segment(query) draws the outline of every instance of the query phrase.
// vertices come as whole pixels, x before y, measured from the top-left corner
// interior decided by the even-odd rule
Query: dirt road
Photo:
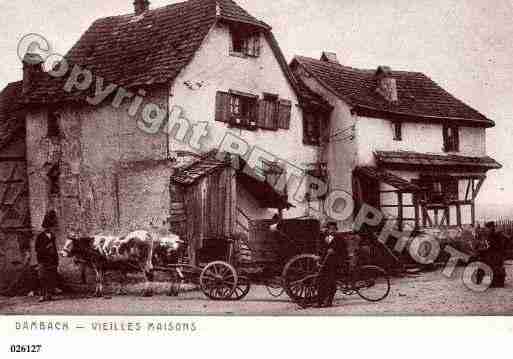
[[[140,315],[175,315],[179,314],[242,315],[396,315],[400,314],[419,315],[509,315],[513,314],[513,266],[507,266],[508,276],[506,288],[489,290],[481,293],[471,291],[463,284],[460,273],[456,272],[452,278],[445,278],[440,271],[427,273],[414,277],[392,279],[392,293],[380,303],[369,303],[357,296],[345,296],[339,293],[334,307],[323,309],[302,309],[290,301],[285,294],[279,298],[272,298],[263,286],[252,287],[248,296],[241,301],[227,301],[217,302],[206,299],[201,292],[195,291],[181,294],[178,298],[165,296],[161,294],[148,298],[133,295],[127,296],[115,296],[110,299],[75,297],[57,297],[56,301],[45,303],[37,303],[37,297],[0,298],[0,314],[43,314],[94,315],[106,314],[115,315],[123,314]]]

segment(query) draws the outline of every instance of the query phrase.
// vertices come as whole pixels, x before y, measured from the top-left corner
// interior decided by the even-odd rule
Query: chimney
[[[134,10],[136,15],[140,15],[149,10],[150,3],[149,0],[134,0]]]
[[[43,73],[43,66],[44,60],[39,54],[27,52],[23,59],[23,72],[22,93],[25,94],[29,92],[34,82],[36,82],[39,74]]]
[[[376,88],[376,92],[378,93],[383,97],[389,102],[394,103],[398,101],[398,95],[396,81],[392,76],[392,72],[389,66],[379,66],[375,72]]]
[[[340,64],[337,58],[337,54],[333,52],[323,52],[320,59],[321,61],[333,63]]]

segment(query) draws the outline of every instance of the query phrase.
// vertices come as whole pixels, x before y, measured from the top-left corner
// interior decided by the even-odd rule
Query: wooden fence
[[[497,230],[509,236],[513,236],[513,219],[507,219],[500,217],[499,219],[495,220]]]

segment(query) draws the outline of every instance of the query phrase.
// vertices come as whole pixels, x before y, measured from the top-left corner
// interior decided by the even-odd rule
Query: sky
[[[247,11],[270,25],[288,61],[296,54],[318,58],[323,50],[336,52],[341,63],[352,67],[375,68],[379,65],[389,65],[392,69],[424,72],[448,91],[496,122],[497,127],[487,130],[487,152],[504,166],[500,171],[490,171],[479,198],[479,203],[494,204],[513,208],[513,101],[512,96],[513,72],[513,0],[492,0],[488,1],[454,0],[325,0],[321,1],[305,0],[235,0]],[[64,55],[96,18],[133,12],[132,0],[54,0],[50,1],[32,0],[0,1],[0,51],[2,62],[0,69],[0,88],[22,78],[21,65],[16,53],[17,43],[27,33],[39,33],[49,40],[54,51]],[[151,0],[151,7],[158,7],[175,2],[168,0]]]

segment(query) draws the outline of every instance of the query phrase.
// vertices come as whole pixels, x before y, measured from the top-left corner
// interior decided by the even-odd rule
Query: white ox
[[[153,281],[154,261],[162,265],[173,264],[177,258],[176,254],[184,242],[176,235],[172,234],[164,236],[158,236],[142,229],[130,233],[125,236],[97,235],[90,237],[80,237],[70,234],[61,252],[64,257],[72,257],[80,261],[84,262],[94,270],[96,275],[96,283],[95,296],[103,296],[104,273],[109,270],[117,270],[123,273],[130,272],[140,272],[144,274],[146,284],[142,295],[149,296],[153,294],[149,283]]]

